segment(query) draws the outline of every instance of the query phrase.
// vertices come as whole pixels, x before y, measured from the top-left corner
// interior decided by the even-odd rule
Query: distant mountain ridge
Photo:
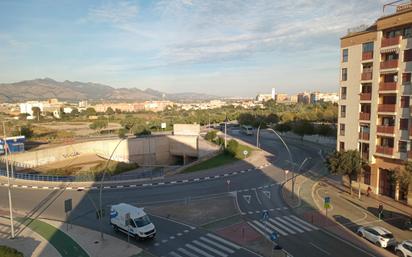
[[[128,101],[162,100],[181,101],[185,101],[206,100],[215,99],[218,97],[212,95],[197,93],[166,93],[154,90],[149,88],[144,90],[136,88],[115,88],[107,85],[89,82],[85,82],[71,81],[67,80],[62,82],[56,81],[50,78],[29,80],[12,83],[0,83],[0,102],[15,102],[31,100],[43,100],[52,98],[56,98],[67,101],[90,100]]]

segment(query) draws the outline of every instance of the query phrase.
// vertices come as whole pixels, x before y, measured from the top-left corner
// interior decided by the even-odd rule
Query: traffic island
[[[176,202],[166,204],[149,206],[145,208],[151,214],[192,225],[196,226],[200,226],[235,215],[238,215],[239,213],[236,207],[235,198],[226,194],[224,195],[219,195],[205,199],[193,198],[186,198]]]

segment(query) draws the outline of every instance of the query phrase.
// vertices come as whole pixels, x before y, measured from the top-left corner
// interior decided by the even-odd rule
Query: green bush
[[[226,149],[228,153],[229,153],[233,156],[236,156],[237,150],[238,152],[239,144],[236,140],[232,139],[228,141],[227,145],[227,149]]]
[[[0,256],[5,257],[24,257],[24,255],[20,252],[13,248],[8,247],[6,246],[0,245]]]
[[[205,140],[212,142],[213,142],[213,141],[216,137],[217,136],[217,132],[214,130],[207,132],[205,136]]]
[[[119,138],[125,138],[126,136],[127,130],[124,128],[122,128],[118,130],[118,134]]]

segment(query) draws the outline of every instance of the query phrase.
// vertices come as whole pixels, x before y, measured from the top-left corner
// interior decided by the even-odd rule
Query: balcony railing
[[[400,42],[400,36],[395,36],[397,37],[387,38],[382,38],[381,47],[385,47],[394,45],[398,45]]]
[[[395,127],[393,126],[378,125],[377,127],[377,131],[378,133],[393,134],[395,130]]]
[[[364,140],[370,141],[369,140],[370,138],[370,134],[366,132],[359,132],[359,139]]]
[[[369,60],[373,58],[373,52],[363,52],[362,55],[362,60]]]
[[[370,113],[360,112],[359,115],[359,120],[370,120],[371,115]]]
[[[372,72],[368,71],[364,71],[361,75],[361,80],[372,80]]]
[[[397,82],[381,82],[379,85],[379,90],[382,91],[397,90]]]
[[[370,101],[371,99],[371,93],[360,93],[360,100],[365,101]]]
[[[380,69],[390,69],[397,68],[398,66],[398,60],[396,59],[397,60],[392,60],[382,61],[380,64]]]
[[[394,152],[394,148],[392,147],[380,146],[376,146],[376,153],[378,153],[392,156]]]
[[[394,104],[379,104],[378,107],[378,112],[395,112],[396,108],[396,105]]]

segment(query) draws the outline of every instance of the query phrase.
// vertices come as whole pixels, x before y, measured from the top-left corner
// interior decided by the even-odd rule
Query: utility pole
[[[224,125],[225,123],[224,130],[224,135],[225,133],[224,138],[224,146],[226,150],[227,146],[227,114],[226,116],[225,121]]]
[[[8,196],[10,215],[11,235],[12,240],[15,236],[14,229],[14,223],[12,205],[11,189],[10,180],[10,176],[8,158],[8,154],[7,152],[9,149],[7,145],[6,136],[5,122],[3,120],[3,133],[4,147],[6,163],[6,168],[8,184]]]

